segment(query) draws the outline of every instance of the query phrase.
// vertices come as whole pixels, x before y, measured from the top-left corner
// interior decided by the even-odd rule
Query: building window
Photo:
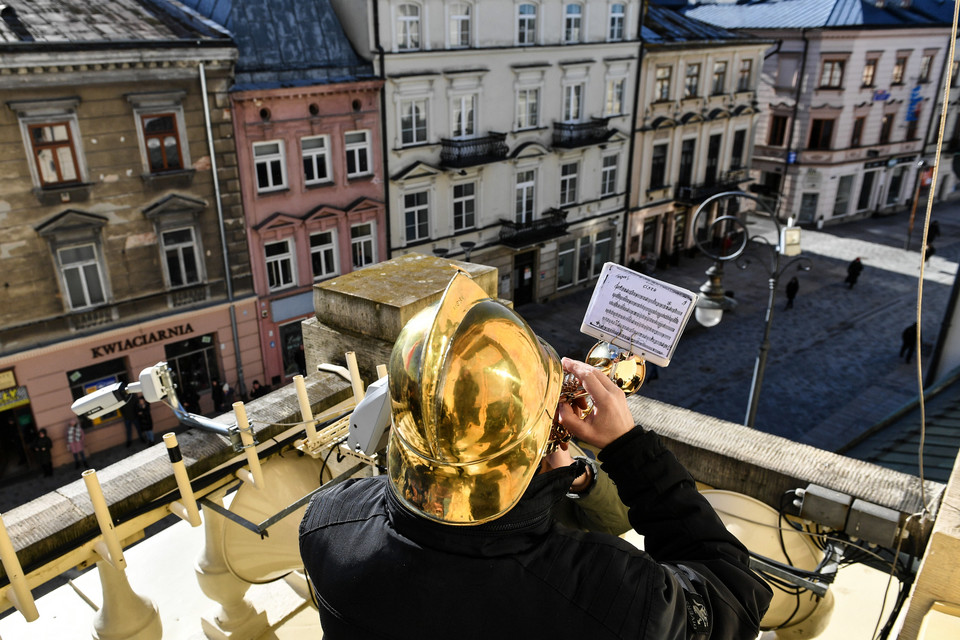
[[[535,201],[536,174],[535,170],[518,171],[516,178],[515,203],[515,218],[518,223],[529,223],[534,219]]]
[[[74,370],[67,370],[66,375],[73,400],[77,400],[86,395],[117,382],[128,382],[128,377],[126,369],[126,358],[119,358]],[[120,411],[118,410],[91,420],[91,425],[96,426],[121,417]]]
[[[704,183],[707,185],[714,185],[717,179],[722,141],[722,134],[711,134],[708,141],[708,147],[706,163],[704,175]]]
[[[917,138],[917,131],[921,116],[922,104],[917,104],[914,108],[912,113],[907,123],[906,140],[913,140]]]
[[[471,42],[471,32],[472,28],[471,19],[471,5],[464,2],[457,2],[452,5],[450,9],[450,46],[456,48],[470,47]]]
[[[744,166],[743,160],[745,145],[746,130],[737,130],[734,134],[730,165],[731,170],[738,170]]]
[[[294,270],[294,259],[291,239],[286,239],[279,241],[264,243],[264,249],[268,282],[269,291],[278,291],[295,285]]]
[[[183,165],[176,113],[163,113],[161,114],[147,114],[141,115],[140,120],[149,171],[153,173],[183,169]]]
[[[80,174],[75,147],[72,137],[72,130],[70,122],[54,122],[28,125],[29,136],[41,186],[55,186],[79,182]]]
[[[830,119],[813,119],[811,123],[811,128],[808,149],[830,149],[834,120]]]
[[[269,142],[253,143],[253,149],[254,161],[257,178],[257,188],[259,193],[274,191],[286,188],[285,166],[282,141],[271,141]]]
[[[610,261],[612,256],[613,235],[613,231],[608,229],[597,233],[594,243],[592,277],[598,277],[605,263]]]
[[[427,132],[426,99],[417,99],[413,100],[402,101],[400,105],[401,121],[401,144],[405,146],[417,144],[422,144],[427,142]]]
[[[565,6],[564,17],[564,43],[577,43],[581,41],[582,35],[582,16],[583,8],[581,4],[571,3]]]
[[[618,115],[623,113],[623,104],[625,81],[623,78],[614,79],[608,80],[607,87],[605,105],[605,115]]]
[[[563,122],[579,122],[582,117],[582,110],[583,108],[582,101],[584,85],[580,84],[573,84],[564,86],[563,101]]]
[[[701,67],[700,63],[688,64],[686,70],[684,93],[684,98],[694,98],[698,96],[699,92],[699,83]]]
[[[347,163],[347,177],[351,178],[371,174],[369,133],[366,131],[353,131],[344,133],[346,159]]]
[[[868,59],[865,63],[862,75],[862,87],[874,87],[875,83],[877,63],[877,59]]]
[[[58,249],[57,254],[61,277],[70,309],[77,310],[92,307],[106,302],[105,288],[102,279],[100,258],[96,245],[91,243]]]
[[[837,192],[834,204],[833,215],[838,216],[846,215],[848,211],[855,175],[845,175],[840,177],[838,184]]]
[[[213,377],[221,380],[217,360],[217,346],[218,342],[216,334],[207,334],[182,341],[164,345],[164,358],[168,364],[173,374],[181,400],[185,400],[189,403],[190,397],[200,392],[210,388],[210,382]]]
[[[416,50],[420,48],[420,7],[413,4],[403,4],[398,7],[397,38],[397,48],[400,50]]]
[[[899,200],[901,193],[905,167],[900,167],[895,169],[891,177],[887,196],[886,205],[892,205],[894,204]]]
[[[608,41],[622,41],[625,36],[624,32],[625,18],[625,5],[621,3],[615,3],[610,6],[610,12],[608,36]]]
[[[818,204],[819,194],[815,192],[808,192],[801,195],[801,203],[799,213],[799,220],[806,221],[812,221],[816,219],[816,216]]]
[[[193,227],[186,227],[162,232],[161,237],[162,249],[164,256],[168,281],[170,288],[179,287],[198,283],[202,279],[197,254],[197,247]]]
[[[453,207],[454,231],[460,231],[476,227],[476,183],[470,182],[461,184],[455,185],[453,189]]]
[[[696,139],[687,139],[682,141],[681,147],[679,169],[677,179],[677,185],[689,187],[692,183],[693,167],[696,143]]]
[[[517,94],[517,129],[524,129],[535,128],[539,126],[539,102],[540,90],[536,88],[520,89]]]
[[[576,240],[560,243],[558,252],[557,263],[557,288],[560,289],[570,286],[575,283],[575,262]]]
[[[374,227],[373,223],[365,223],[351,226],[351,233],[352,267],[357,269],[375,262],[376,258],[374,239]]]
[[[598,275],[602,269],[603,264],[611,259],[613,231],[607,230],[597,234],[595,241],[589,236],[563,242],[558,246],[558,257],[557,288],[561,289],[587,280]]]
[[[429,238],[428,206],[428,191],[420,191],[413,193],[404,194],[405,240],[409,243]]]
[[[842,84],[844,68],[844,61],[840,60],[825,60],[823,64],[821,71],[820,79],[818,88],[823,89],[837,89],[842,88]]]
[[[453,117],[452,136],[455,138],[468,138],[474,136],[476,131],[476,96],[472,95],[456,97],[453,102],[452,113]]]
[[[331,180],[330,160],[328,151],[329,145],[327,135],[301,138],[301,145],[304,175],[304,184],[309,185],[320,184]]]
[[[601,197],[607,197],[615,194],[617,189],[618,169],[619,156],[615,154],[607,155],[602,158],[601,181]]]
[[[896,85],[903,84],[905,71],[907,60],[907,56],[898,56],[895,62],[892,75],[891,84]]]
[[[537,8],[535,4],[525,3],[518,6],[517,11],[517,44],[523,46],[534,45],[536,41],[537,17]]]
[[[879,144],[884,144],[889,143],[891,135],[894,117],[893,114],[884,114],[882,117],[879,138]]]
[[[719,61],[714,63],[712,95],[724,94],[725,90],[727,67],[727,61]]]
[[[650,182],[650,189],[659,189],[664,188],[665,184],[666,170],[667,144],[662,143],[654,145],[651,159]]]
[[[577,162],[566,163],[561,165],[560,190],[560,206],[574,205],[577,201],[578,195],[578,172],[579,166]]]
[[[317,281],[337,275],[338,271],[336,256],[336,234],[333,230],[310,234],[310,248],[313,279]]]
[[[738,80],[738,92],[745,92],[751,90],[752,72],[752,59],[746,59],[741,61]]]
[[[672,67],[668,66],[657,66],[655,73],[655,93],[654,97],[655,101],[668,101],[670,98],[670,90]]]
[[[918,83],[928,83],[930,79],[930,76],[934,54],[927,54],[922,57],[920,71],[918,79]]]
[[[770,122],[770,129],[767,143],[771,146],[784,146],[788,124],[788,117],[781,115],[772,115]]]
[[[865,121],[865,117],[857,117],[854,121],[852,130],[851,141],[851,147],[858,147],[861,145],[862,137]]]

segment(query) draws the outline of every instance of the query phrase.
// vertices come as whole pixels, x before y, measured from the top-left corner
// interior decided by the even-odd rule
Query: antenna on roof
[[[0,17],[21,41],[30,42],[34,41],[34,38],[21,21],[14,7],[8,4],[0,4]]]

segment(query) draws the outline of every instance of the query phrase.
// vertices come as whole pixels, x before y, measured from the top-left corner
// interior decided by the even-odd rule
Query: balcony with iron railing
[[[569,149],[605,143],[614,134],[614,130],[608,127],[610,118],[594,118],[584,122],[555,122],[553,126],[553,147]]]
[[[501,220],[500,241],[505,245],[516,248],[563,236],[566,232],[568,226],[566,210],[554,209],[547,210],[542,217],[526,222],[518,222],[506,220]]]
[[[715,181],[708,183],[703,183],[695,185],[677,185],[674,194],[674,198],[676,202],[689,205],[698,204],[709,197],[725,191],[738,191],[741,183],[750,180],[749,170],[745,168],[731,170],[721,173]]]
[[[491,132],[486,136],[471,138],[447,138],[441,139],[441,165],[448,168],[463,168],[500,161],[507,157],[509,149],[505,141],[506,133]]]

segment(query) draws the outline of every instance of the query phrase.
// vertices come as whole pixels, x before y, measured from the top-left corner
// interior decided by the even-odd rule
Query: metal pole
[[[770,342],[769,338],[771,330],[777,284],[780,273],[772,274],[769,280],[769,289],[768,304],[766,312],[766,323],[763,338],[756,362],[753,377],[745,422],[746,426],[753,428],[756,416]]]

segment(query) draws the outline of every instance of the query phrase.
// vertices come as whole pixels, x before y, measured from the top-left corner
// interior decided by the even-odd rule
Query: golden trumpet
[[[642,385],[645,378],[646,368],[645,359],[609,342],[599,341],[588,352],[585,362],[604,373],[628,396],[637,391]],[[581,381],[568,372],[563,378],[560,396],[560,402],[574,403],[582,399],[586,402],[586,407],[581,407],[584,416],[589,415],[594,409],[592,398],[582,385]],[[569,442],[571,435],[560,423],[555,415],[547,448],[547,454],[554,452],[563,443]]]

